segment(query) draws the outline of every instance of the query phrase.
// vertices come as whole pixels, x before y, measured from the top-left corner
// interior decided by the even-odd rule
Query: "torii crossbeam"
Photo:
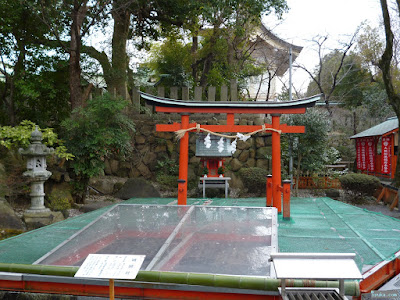
[[[250,133],[261,129],[272,131],[272,199],[267,199],[267,202],[272,203],[277,209],[280,214],[282,211],[282,207],[281,198],[282,194],[280,133],[305,133],[305,126],[289,126],[286,124],[280,124],[280,116],[283,114],[301,114],[305,113],[307,108],[312,107],[322,97],[319,95],[299,100],[280,102],[258,101],[220,101],[216,102],[196,101],[186,101],[163,98],[143,93],[140,95],[146,100],[147,104],[155,106],[156,112],[173,113],[177,113],[181,114],[181,123],[165,124],[156,124],[156,131],[161,132],[175,132],[179,130],[188,130],[184,134],[180,141],[179,171],[178,188],[178,205],[186,205],[187,199],[188,152],[189,144],[189,136],[188,132],[204,129],[214,132],[221,132]],[[192,113],[213,113],[226,114],[226,125],[202,125],[198,126],[197,123],[189,123],[189,115]],[[235,114],[239,113],[254,114],[270,114],[272,117],[272,124],[256,125],[234,125]]]

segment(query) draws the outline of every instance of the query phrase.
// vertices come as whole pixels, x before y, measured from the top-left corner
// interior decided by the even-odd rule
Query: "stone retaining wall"
[[[132,155],[127,161],[123,161],[112,159],[106,161],[105,175],[134,178],[139,177],[143,177],[148,180],[155,180],[157,172],[162,172],[159,165],[167,160],[170,162],[174,161],[176,165],[179,165],[179,141],[175,140],[174,133],[166,132],[155,132],[155,125],[158,123],[163,124],[170,123],[175,120],[179,122],[179,116],[173,114],[167,115],[140,116],[140,118],[134,120],[136,125],[136,133],[132,142],[134,146],[134,150]],[[243,185],[237,175],[241,168],[252,167],[260,167],[269,170],[271,169],[271,137],[270,133],[259,133],[245,142],[238,141],[237,146],[237,150],[232,157],[225,159],[226,175],[232,177],[231,186],[235,188],[239,188]],[[190,133],[189,148],[189,157],[188,180],[193,181],[197,180],[202,174],[203,167],[200,164],[200,158],[195,156],[197,133]],[[201,124],[226,124],[226,119],[225,115],[201,115],[193,114],[190,118],[191,122],[197,122]],[[235,124],[248,125],[271,123],[267,119],[258,115],[245,115],[240,119],[236,120]]]

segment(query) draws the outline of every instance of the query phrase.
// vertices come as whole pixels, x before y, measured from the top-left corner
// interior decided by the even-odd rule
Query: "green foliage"
[[[2,62],[0,69],[3,77],[0,84],[0,97],[2,104],[0,108],[0,123],[14,125],[25,119],[29,119],[43,127],[55,125],[69,113],[68,101],[69,97],[68,88],[68,63],[62,55],[55,51],[50,51],[47,47],[38,45],[38,41],[44,41],[49,33],[49,27],[42,20],[43,16],[40,10],[43,6],[32,1],[0,1],[0,17],[2,21],[0,25],[0,53]],[[57,17],[65,13],[61,11],[56,13]],[[48,19],[49,24],[53,24],[53,20]]]
[[[373,176],[362,174],[352,173],[339,177],[340,182],[343,189],[346,193],[354,197],[355,201],[363,197],[369,196],[373,196],[378,188],[381,186],[379,179]]]
[[[30,142],[31,133],[35,130],[36,124],[28,120],[24,120],[17,126],[0,126],[0,145],[10,150],[16,150],[20,148],[25,148],[29,146]],[[57,134],[53,130],[52,128],[47,128],[43,129],[37,128],[42,132],[43,136],[43,143],[50,147],[55,147],[55,153],[59,158],[63,158],[67,160],[73,159],[74,155],[68,152],[67,148],[63,145],[63,141],[59,139]]]
[[[2,240],[7,239],[20,234],[24,232],[23,230],[11,229],[0,229],[0,240]]]
[[[333,95],[342,106],[351,110],[361,107],[365,109],[368,113],[368,117],[377,118],[381,120],[385,119],[391,112],[391,108],[388,101],[384,86],[378,76],[376,81],[372,80],[373,76],[370,68],[366,68],[363,64],[364,59],[362,56],[355,54],[346,57],[343,68],[340,73],[342,78],[337,85]]]
[[[363,90],[363,99],[362,108],[366,110],[371,118],[375,118],[381,121],[385,120],[389,116],[393,115],[393,111],[391,107],[388,102],[388,98],[384,87],[381,81],[372,83]]]
[[[162,80],[162,84],[166,86],[189,86],[190,68],[190,47],[175,39],[171,38],[161,45],[154,45],[152,49],[149,63],[147,64],[151,69],[155,70],[157,76]]]
[[[242,180],[245,187],[247,188],[249,192],[262,194],[260,193],[265,193],[266,185],[266,178],[268,174],[268,171],[262,168],[254,167],[250,168],[244,168],[240,169],[239,174]]]
[[[104,161],[106,157],[117,156],[123,158],[130,154],[132,149],[131,140],[131,136],[135,130],[134,123],[123,113],[123,109],[127,106],[127,101],[113,97],[109,94],[107,94],[89,100],[86,107],[75,110],[70,118],[62,122],[62,135],[65,140],[66,146],[76,157],[73,163],[73,167],[76,174],[81,181],[80,189],[85,190],[90,177],[97,175],[104,170],[105,165]]]
[[[363,92],[371,83],[371,75],[368,69],[363,68],[361,64],[361,58],[354,54],[346,57],[340,75],[341,80],[336,87],[333,95],[346,107],[350,108],[354,108],[359,106],[363,104],[364,93]]]
[[[60,211],[64,213],[69,209],[71,209],[71,204],[68,198],[64,193],[60,192],[53,192],[48,198],[48,207],[53,211]]]
[[[167,157],[163,157],[165,158],[161,160],[161,159],[157,161],[157,163],[156,167],[157,173],[161,175],[166,174],[174,176],[177,176],[179,172],[179,164],[174,160]]]
[[[224,174],[224,168],[223,167],[219,167],[217,171],[219,175],[220,174]]]
[[[158,174],[156,177],[156,181],[163,186],[169,188],[176,188],[177,186],[178,175],[162,174]]]
[[[209,85],[218,86],[228,83],[230,79],[237,79],[240,86],[245,83],[248,77],[260,74],[261,68],[253,60],[250,54],[253,50],[254,43],[250,41],[255,28],[260,25],[260,19],[265,14],[277,13],[278,17],[287,10],[286,0],[252,0],[248,1],[236,0],[232,1],[220,0],[209,0],[205,1],[189,1],[185,3],[184,8],[181,12],[183,16],[183,27],[191,32],[185,35],[187,31],[180,35],[175,30],[161,47],[153,47],[153,54],[149,66],[159,75],[169,75],[163,79],[165,85],[191,82],[195,85],[205,86]],[[192,43],[187,43],[188,39],[192,39]]]
[[[287,148],[289,143],[291,143],[293,156],[294,166],[299,172],[315,172],[321,170],[326,163],[331,159],[338,159],[336,150],[330,153],[327,146],[329,127],[329,119],[326,112],[315,109],[308,109],[305,114],[295,115],[290,115],[286,120],[289,125],[296,125],[305,126],[305,133],[299,134],[290,134],[290,136],[285,136]],[[285,150],[285,155],[287,159],[287,153]]]
[[[69,116],[70,112],[69,98],[68,63],[69,62],[57,56],[51,57],[45,56],[38,51],[32,51],[32,55],[35,55],[33,60],[26,64],[26,70],[23,77],[15,82],[16,92],[16,103],[18,106],[18,119],[28,119],[33,121],[41,126],[58,126],[60,122]]]
[[[209,171],[207,167],[205,166],[203,169],[203,175],[208,175],[209,173]]]

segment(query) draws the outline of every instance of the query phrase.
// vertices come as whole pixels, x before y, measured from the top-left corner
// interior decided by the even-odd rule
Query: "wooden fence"
[[[183,87],[164,87],[164,86],[137,88],[132,89],[131,97],[132,103],[136,111],[143,113],[146,113],[141,110],[141,107],[146,107],[144,102],[140,96],[139,91],[143,91],[149,94],[155,95],[160,97],[174,99],[183,100],[206,101],[239,101],[238,94],[239,96],[237,81],[235,80],[231,80],[229,85],[223,85],[218,88],[214,86],[209,86],[205,88],[198,86],[193,87],[195,88]],[[150,110],[152,109],[148,107]]]
[[[299,183],[298,188],[301,189],[328,189],[332,188],[337,189],[341,189],[341,187],[340,182],[338,178],[334,178],[327,176],[323,175],[325,176],[300,176],[299,179]],[[296,184],[296,179],[295,177],[293,178],[294,184]]]

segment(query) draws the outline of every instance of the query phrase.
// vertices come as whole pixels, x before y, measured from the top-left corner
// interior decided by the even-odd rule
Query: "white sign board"
[[[146,255],[120,255],[98,254],[89,254],[77,272],[74,277],[104,278],[105,279],[135,279],[144,260]]]

